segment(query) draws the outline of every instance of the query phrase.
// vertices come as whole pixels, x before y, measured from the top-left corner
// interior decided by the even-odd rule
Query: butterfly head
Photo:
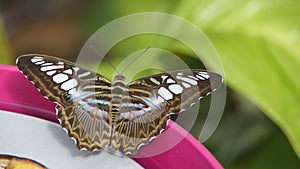
[[[116,77],[115,75],[114,81],[125,81],[126,77],[125,79],[125,76],[121,75],[117,75]]]

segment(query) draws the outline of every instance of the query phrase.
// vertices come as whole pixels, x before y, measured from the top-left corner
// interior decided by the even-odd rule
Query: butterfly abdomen
[[[112,82],[111,99],[112,97],[108,116],[108,120],[111,125],[115,125],[118,121],[120,118],[120,108],[122,104],[123,99],[126,95],[127,92],[128,94],[128,89],[125,87],[127,86],[125,83],[125,77],[120,75],[116,76],[113,83]]]

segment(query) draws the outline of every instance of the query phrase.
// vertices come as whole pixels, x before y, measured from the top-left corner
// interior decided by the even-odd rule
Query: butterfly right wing
[[[168,72],[142,78],[134,81],[129,84],[129,91],[130,101],[127,103],[123,103],[120,112],[121,119],[119,121],[116,127],[113,137],[115,141],[113,143],[114,148],[122,151],[126,154],[136,154],[141,146],[147,144],[152,140],[159,136],[165,129],[170,118],[175,115],[175,116],[189,108],[202,98],[206,96],[211,92],[217,89],[222,83],[222,77],[215,73],[202,70],[177,70],[179,71]]]
[[[42,95],[52,101],[57,103],[57,117],[61,124],[61,126],[67,130],[69,136],[75,139],[78,149],[97,150],[103,149],[107,143],[108,144],[110,137],[110,127],[106,121],[105,117],[108,111],[108,104],[111,98],[109,97],[111,92],[111,82],[104,77],[98,74],[71,62],[45,55],[35,55],[25,55],[18,58],[17,63],[18,67],[21,71],[38,89]]]

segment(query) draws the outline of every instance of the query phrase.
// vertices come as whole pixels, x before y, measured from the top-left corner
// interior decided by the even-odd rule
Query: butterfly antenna
[[[121,75],[116,68],[111,62],[109,59],[104,57],[99,51],[95,49],[93,45],[89,45],[89,47],[93,49],[93,51],[100,55],[100,57],[101,55],[103,59],[118,73],[118,75]]]
[[[135,57],[133,61],[128,64],[123,70],[121,73],[121,76],[127,69],[127,68],[139,58],[146,52],[150,49],[150,46],[147,47],[147,48],[142,51],[142,53],[141,53]]]

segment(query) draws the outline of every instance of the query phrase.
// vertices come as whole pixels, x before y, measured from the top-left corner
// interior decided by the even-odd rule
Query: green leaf
[[[229,86],[249,99],[264,111],[268,117],[272,119],[282,130],[285,133],[297,154],[300,158],[300,124],[299,120],[300,116],[300,80],[299,76],[300,72],[300,1],[294,0],[266,0],[262,1],[258,0],[222,0],[214,1],[204,0],[202,1],[189,1],[189,3],[184,2],[177,10],[177,14],[186,18],[200,28],[209,38],[215,46],[218,52],[224,67],[227,82]]]

